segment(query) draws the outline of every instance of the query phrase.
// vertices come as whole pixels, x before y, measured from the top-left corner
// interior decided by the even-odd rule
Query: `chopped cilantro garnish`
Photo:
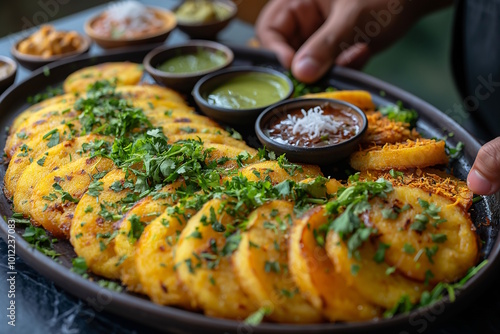
[[[53,88],[50,86],[48,86],[45,92],[34,95],[27,98],[27,102],[30,104],[35,104],[50,98],[60,95],[64,94],[64,91],[62,87],[57,87]]]
[[[252,326],[256,326],[260,324],[264,318],[266,316],[271,314],[271,308],[265,306],[260,308],[255,312],[248,316],[244,321],[244,323]]]
[[[429,221],[428,217],[422,214],[416,214],[414,218],[414,222],[411,226],[410,228],[413,230],[415,230],[421,232],[425,230],[426,228],[426,226]]]
[[[431,234],[431,238],[433,242],[440,243],[442,243],[446,241],[447,239],[447,235],[445,234]]]
[[[403,251],[408,254],[414,254],[416,250],[415,249],[411,244],[405,243],[403,247]]]
[[[223,247],[221,251],[221,255],[224,256],[229,256],[235,252],[238,247],[240,242],[242,238],[240,233],[239,231],[235,233],[234,233],[230,236],[226,238],[226,243]]]
[[[377,196],[383,198],[387,197],[387,194],[393,191],[392,184],[384,179],[380,179],[376,181],[369,181],[359,182],[359,174],[355,174],[349,178],[355,183],[347,188],[342,188],[337,192],[338,198],[326,204],[326,209],[328,213],[333,215],[340,214],[330,224],[329,229],[337,232],[342,239],[347,242],[349,254],[352,255],[370,236],[374,230],[370,227],[365,226],[358,216],[364,212],[370,209],[369,198]],[[342,208],[345,208],[342,212]]]
[[[446,146],[446,151],[449,156],[451,160],[455,160],[460,158],[463,153],[465,146],[463,142],[459,141],[455,147],[454,148],[447,145]]]
[[[130,229],[128,235],[129,240],[133,243],[140,238],[141,235],[144,230],[144,226],[142,222],[141,224],[140,217],[135,214],[133,214],[127,219],[130,223]]]
[[[38,160],[37,159],[37,164],[41,166],[43,166],[45,162],[46,158],[46,156],[43,156],[43,157]]]
[[[296,171],[302,172],[302,166],[289,162],[287,158],[286,159],[285,154],[282,154],[277,160],[279,166],[285,170],[288,174],[292,176],[294,175]]]
[[[391,245],[380,242],[377,250],[373,258],[374,261],[378,263],[380,263],[384,262],[385,258],[385,254],[386,250],[390,248],[390,246]]]
[[[387,209],[382,209],[381,212],[384,219],[389,219],[394,220],[398,218],[398,212],[392,208],[385,208]]]
[[[94,197],[98,197],[101,191],[103,191],[103,182],[98,180],[97,180],[90,182],[88,189],[87,194]]]
[[[51,186],[53,187],[55,192],[61,195],[61,199],[62,203],[66,202],[66,201],[74,203],[78,203],[79,201],[79,199],[73,198],[68,192],[64,191],[62,187],[57,183],[55,183]]]
[[[79,275],[83,275],[87,273],[88,267],[84,258],[82,257],[77,257],[73,259],[72,260],[72,268],[71,270]]]
[[[379,112],[383,115],[390,119],[399,122],[409,123],[412,128],[416,126],[416,123],[418,119],[418,114],[415,110],[411,109],[405,109],[401,101],[397,101],[396,105],[391,105],[379,108]]]
[[[16,133],[16,136],[20,139],[27,139],[28,137],[28,135],[23,131],[19,131],[21,132]]]
[[[396,179],[397,178],[402,178],[404,177],[404,173],[399,171],[394,171],[396,170],[392,169],[389,172],[390,176]]]
[[[351,267],[351,274],[354,276],[356,276],[358,273],[360,269],[360,266],[356,264],[352,264]]]
[[[101,279],[100,280],[96,282],[99,286],[107,289],[112,291],[119,292],[123,291],[123,288],[119,283],[112,281]]]
[[[395,314],[406,313],[410,312],[413,308],[414,306],[411,301],[408,295],[403,295],[393,308],[390,309],[384,312],[383,316],[385,317],[383,318],[390,318],[394,316]]]
[[[279,262],[275,261],[266,261],[265,264],[265,272],[267,273],[271,272],[280,273],[281,269]]]
[[[54,250],[53,245],[53,238],[49,237],[46,233],[46,231],[42,228],[31,226],[27,226],[22,237],[35,248],[44,254],[52,258],[55,258],[60,255]]]
[[[428,286],[431,279],[435,277],[431,270],[427,270],[425,273],[424,285],[427,286]]]
[[[389,276],[395,272],[396,271],[396,267],[388,267],[386,270],[385,274],[388,276]]]
[[[434,263],[433,258],[433,257],[437,252],[438,251],[438,247],[437,245],[432,245],[434,246],[430,247],[431,248],[425,247],[425,253],[430,263],[432,264]]]

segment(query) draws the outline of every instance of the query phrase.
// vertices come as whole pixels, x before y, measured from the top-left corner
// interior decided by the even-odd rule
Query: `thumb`
[[[468,176],[467,182],[469,187],[474,193],[484,195],[490,195],[500,191],[500,137],[499,137],[485,144],[479,151],[473,166]]]
[[[344,50],[350,47],[349,40],[352,45],[354,35],[353,31],[360,13],[358,7],[347,5],[346,3],[334,2],[330,14],[324,24],[300,47],[295,56],[292,63],[292,74],[299,80],[308,83],[316,81],[323,76],[332,65],[339,54]]]

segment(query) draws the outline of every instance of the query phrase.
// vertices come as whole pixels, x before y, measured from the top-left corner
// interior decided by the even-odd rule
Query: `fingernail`
[[[491,194],[492,187],[492,183],[478,171],[474,168],[470,173],[467,179],[467,184],[470,189],[475,193],[478,194],[487,195]]]
[[[321,64],[315,59],[311,57],[305,57],[300,59],[294,67],[294,71],[295,75],[301,78],[304,78],[308,80],[314,80],[320,76]]]

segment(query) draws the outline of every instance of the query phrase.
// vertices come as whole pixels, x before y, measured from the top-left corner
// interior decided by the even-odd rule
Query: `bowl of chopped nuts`
[[[87,37],[80,34],[75,31],[56,31],[53,26],[48,25],[44,25],[37,31],[31,35],[20,40],[12,46],[11,53],[14,58],[24,67],[30,70],[34,70],[55,61],[77,56],[88,52],[92,41]]]

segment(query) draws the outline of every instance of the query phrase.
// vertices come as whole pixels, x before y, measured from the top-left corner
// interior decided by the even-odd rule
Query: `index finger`
[[[293,35],[296,28],[296,24],[295,21],[286,8],[288,1],[282,1],[276,0],[267,4],[262,11],[256,24],[256,33],[263,46],[275,52],[279,60],[284,67],[290,68],[293,58],[295,54],[295,50],[292,46]]]

